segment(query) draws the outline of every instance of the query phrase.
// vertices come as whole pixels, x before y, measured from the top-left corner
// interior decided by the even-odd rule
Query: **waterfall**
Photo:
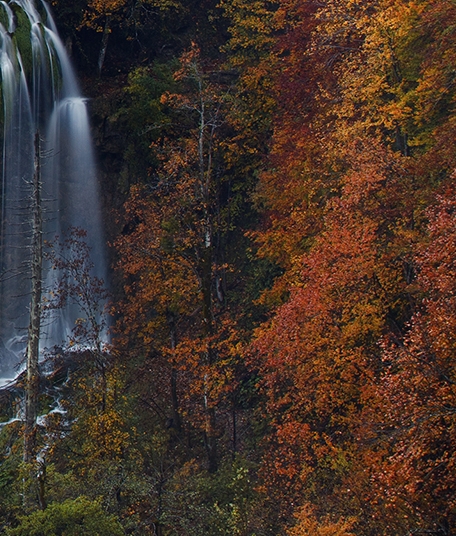
[[[80,92],[76,78],[65,49],[59,36],[49,8],[44,1],[37,6],[30,0],[0,1],[0,61],[2,105],[0,112],[0,121],[3,125],[0,232],[0,379],[14,376],[23,359],[29,320],[31,219],[30,204],[34,149],[34,135],[38,131],[42,140],[42,188],[44,219],[44,240],[51,241],[70,227],[80,227],[86,230],[96,277],[105,278],[104,243],[96,173],[86,103]],[[58,312],[58,322],[43,322],[42,347],[63,344],[79,313],[68,308]],[[49,289],[59,274],[49,268],[43,278],[45,287]]]

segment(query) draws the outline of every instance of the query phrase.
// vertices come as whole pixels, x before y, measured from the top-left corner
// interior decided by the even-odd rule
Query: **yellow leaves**
[[[322,7],[317,14],[321,21],[315,32],[313,53],[317,54],[322,46],[330,50],[332,67],[337,76],[339,94],[321,94],[320,98],[332,98],[336,104],[331,109],[335,115],[334,133],[346,141],[369,131],[387,139],[389,143],[395,144],[397,132],[406,133],[412,145],[422,144],[422,140],[414,139],[416,128],[422,112],[418,107],[416,89],[419,82],[422,59],[422,47],[427,45],[423,19],[427,2],[401,2],[394,0],[380,0],[376,2],[350,2],[337,0]]]
[[[250,52],[259,51],[269,46],[273,43],[273,39],[272,35],[274,28],[273,20],[274,18],[275,5],[278,5],[277,0],[267,2],[263,0],[254,0],[247,3],[243,0],[221,0],[219,5],[232,22],[230,29],[231,37],[228,47],[232,50],[245,50]]]
[[[335,521],[328,516],[319,520],[314,512],[314,508],[309,504],[301,507],[294,514],[297,520],[297,524],[286,532],[288,536],[355,536],[355,532],[351,532],[355,519],[346,520],[342,519]]]
[[[93,459],[95,458],[115,460],[121,458],[130,437],[128,432],[122,430],[123,424],[119,416],[116,412],[111,410],[98,415],[93,415],[88,417],[85,423],[87,427],[86,438],[83,449],[83,453]]]
[[[175,0],[141,0],[141,2],[152,6],[157,8],[162,11],[173,10],[182,10],[182,5],[179,1]]]
[[[104,18],[113,16],[115,14],[125,6],[126,0],[89,0],[88,6],[85,12],[81,26],[87,26],[95,29],[100,32],[104,31]]]
[[[112,469],[125,458],[126,453],[131,451],[133,438],[136,432],[133,426],[127,426],[126,415],[123,411],[125,402],[122,398],[115,395],[115,386],[111,383],[119,380],[107,378],[107,383],[101,382],[91,386],[83,377],[80,383],[82,398],[77,417],[72,426],[71,434],[68,439],[80,455],[70,461],[79,474],[83,474],[86,478],[97,475],[99,471],[103,471],[104,464],[111,464]]]
[[[95,29],[100,32],[106,30],[103,26],[106,18],[117,17],[125,17],[125,11],[132,7],[127,0],[88,0],[87,7],[85,10],[83,20],[81,26],[87,26]],[[136,9],[139,9],[144,4],[152,7],[162,12],[172,11],[177,12],[182,12],[186,8],[177,0],[139,0],[136,4]]]

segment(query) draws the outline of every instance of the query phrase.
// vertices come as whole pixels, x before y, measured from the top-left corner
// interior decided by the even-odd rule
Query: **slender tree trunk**
[[[178,372],[176,368],[172,366],[171,373],[171,391],[172,413],[173,424],[177,433],[180,434],[182,429],[179,407],[178,388],[177,390],[178,380]],[[170,312],[167,313],[167,318],[170,331],[170,341],[171,349],[174,353],[177,343],[177,339],[176,324],[174,314]]]
[[[206,364],[213,365],[215,361],[214,351],[211,344],[210,338],[213,333],[212,289],[212,245],[209,230],[207,230],[205,247],[202,254],[202,283],[203,305],[202,309],[203,323],[203,331],[208,340],[206,351]],[[210,472],[216,472],[218,467],[217,456],[216,415],[216,411],[210,400],[210,394],[207,392],[204,393],[205,420],[205,443],[208,459]]]
[[[212,144],[214,125],[208,141],[208,145],[205,152],[205,137],[207,129],[210,128],[206,121],[206,113],[205,100],[201,97],[200,108],[200,119],[198,145],[200,185],[202,202],[204,209],[204,241],[201,253],[201,272],[202,310],[203,332],[208,341],[205,356],[206,364],[210,366],[215,363],[216,357],[210,339],[213,334],[214,328],[212,289],[213,274],[212,270],[213,256],[213,239],[212,218],[208,207],[210,207],[210,185],[212,177],[212,156],[213,148]],[[204,386],[204,398],[205,420],[204,440],[208,459],[209,471],[213,473],[218,470],[216,423],[216,411],[211,401],[208,386]],[[202,97],[202,80],[200,77],[199,82],[200,92]]]
[[[216,417],[215,408],[206,406],[205,410],[206,412],[206,418],[205,441],[206,450],[208,458],[208,469],[210,473],[214,473],[218,470],[217,449],[216,426]]]
[[[103,32],[102,41],[100,50],[98,58],[98,75],[101,75],[101,71],[102,71],[106,54],[111,27],[111,15],[107,15]]]
[[[46,466],[44,461],[39,463],[37,479],[38,479],[38,499],[41,509],[43,510],[47,507],[46,496],[45,486],[46,480]]]
[[[233,431],[232,436],[233,450],[232,454],[233,460],[235,459],[237,450],[237,421],[236,404],[236,400],[234,395],[232,405],[232,421]]]
[[[33,213],[32,236],[32,287],[30,307],[30,321],[28,331],[28,341],[26,353],[27,376],[26,391],[24,446],[23,458],[26,463],[32,462],[35,456],[36,444],[36,421],[40,379],[38,367],[41,320],[42,269],[42,216],[41,193],[40,146],[39,134],[37,131],[34,142],[35,148],[33,184]]]

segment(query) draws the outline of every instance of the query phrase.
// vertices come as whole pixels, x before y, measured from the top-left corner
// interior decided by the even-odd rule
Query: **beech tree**
[[[127,300],[124,309],[125,334],[133,336],[160,364],[160,375],[170,374],[166,381],[171,399],[173,426],[179,429],[182,416],[194,427],[202,432],[210,470],[215,471],[218,463],[217,442],[217,411],[228,404],[229,394],[237,387],[234,376],[238,357],[235,319],[226,302],[227,284],[230,268],[227,263],[223,235],[230,231],[229,215],[230,191],[224,185],[223,139],[225,98],[228,87],[212,81],[211,65],[205,67],[195,44],[181,59],[181,67],[174,75],[183,88],[181,92],[163,94],[161,104],[169,109],[179,135],[177,139],[170,133],[152,145],[160,164],[149,185],[133,188],[126,207],[127,225],[124,234],[117,239],[117,248],[123,253],[122,271],[126,277]]]
[[[406,177],[401,171],[401,158],[375,145],[370,141],[354,150],[350,169],[345,175],[341,195],[331,200],[326,207],[323,229],[308,252],[300,257],[302,269],[288,300],[277,309],[269,322],[257,329],[252,349],[252,365],[259,367],[266,404],[264,418],[270,419],[269,453],[264,460],[264,478],[268,493],[278,502],[284,501],[284,513],[291,502],[307,501],[319,507],[319,514],[349,517],[355,516],[367,535],[368,506],[360,503],[357,488],[366,484],[361,467],[364,447],[362,440],[363,408],[372,404],[376,397],[373,390],[382,368],[380,353],[377,342],[390,322],[402,323],[407,316],[407,280],[404,274],[413,234],[409,228],[414,209],[412,190],[406,188]],[[339,501],[340,493],[345,495],[343,507]]]
[[[447,535],[454,522],[455,501],[454,492],[455,431],[454,418],[456,403],[454,355],[456,318],[455,313],[455,263],[456,255],[455,214],[456,200],[453,178],[443,189],[435,204],[429,211],[429,240],[419,248],[416,254],[416,263],[419,274],[416,283],[424,295],[404,337],[387,337],[384,342],[384,358],[387,368],[380,384],[380,394],[383,401],[384,433],[391,447],[391,452],[375,476],[382,499],[396,514],[391,519],[386,512],[392,530],[416,530],[437,531]]]

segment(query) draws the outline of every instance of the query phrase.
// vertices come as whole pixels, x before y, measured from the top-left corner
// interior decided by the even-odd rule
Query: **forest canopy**
[[[0,531],[9,534],[72,534],[75,523],[84,527],[78,534],[293,536],[403,536],[423,533],[449,536],[456,532],[456,152],[455,74],[456,46],[456,4],[443,0],[327,0],[323,3],[304,0],[109,0],[54,0],[51,5],[90,102],[111,266],[111,343],[108,349],[87,350],[55,358],[56,372],[44,381],[58,386],[62,413],[50,412],[47,389],[41,389],[42,424],[38,432],[41,458],[22,463],[22,424],[15,419],[0,428]],[[1,395],[1,418],[6,422],[16,401]],[[87,300],[94,308],[105,294],[97,282]]]

